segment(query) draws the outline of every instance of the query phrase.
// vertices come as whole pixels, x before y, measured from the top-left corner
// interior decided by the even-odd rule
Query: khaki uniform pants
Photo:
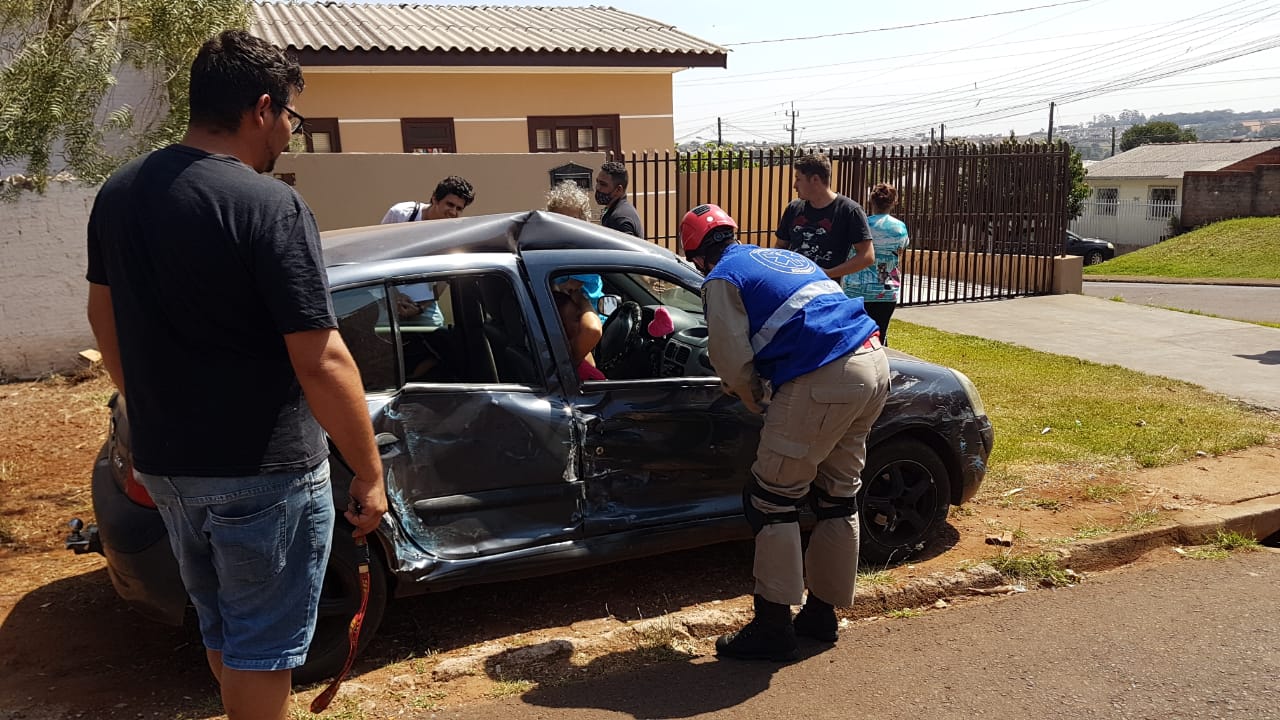
[[[761,487],[774,493],[799,500],[809,492],[811,483],[833,497],[854,497],[861,486],[860,475],[866,461],[866,439],[885,402],[889,387],[889,371],[886,353],[877,345],[873,350],[863,348],[783,385],[768,407],[753,472]],[[817,521],[803,556],[799,523],[768,524],[757,534],[754,559],[755,593],[774,603],[800,605],[807,580],[809,591],[827,603],[843,607],[853,602],[859,547],[858,517],[854,515]],[[755,507],[766,514],[791,511],[794,506],[777,506],[751,495]]]

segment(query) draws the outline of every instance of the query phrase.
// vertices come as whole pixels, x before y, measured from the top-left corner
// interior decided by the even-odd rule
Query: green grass
[[[1280,218],[1245,218],[1214,223],[1150,247],[1083,269],[1084,275],[1131,275],[1188,278],[1227,278],[1280,279],[1280,253],[1276,239],[1280,237]]]
[[[1098,483],[1086,486],[1085,490],[1085,494],[1088,499],[1095,502],[1115,502],[1132,493],[1133,487],[1123,483]]]
[[[1121,529],[1128,531],[1132,531],[1139,530],[1154,526],[1160,522],[1160,514],[1158,509],[1146,509],[1148,510],[1133,511],[1126,515],[1125,522]]]
[[[1029,583],[1034,582],[1061,587],[1072,584],[1072,578],[1058,564],[1059,556],[1049,553],[1042,553],[1034,555],[1002,555],[990,558],[988,562],[1003,575]]]
[[[1256,538],[1233,531],[1226,531],[1219,529],[1214,537],[1210,539],[1210,544],[1219,549],[1230,552],[1237,550],[1255,551],[1261,546]]]
[[[896,581],[891,571],[885,570],[880,571],[866,572],[859,571],[857,575],[856,582],[861,585],[868,587],[885,587],[894,585]]]
[[[1132,462],[1145,467],[1171,464],[1194,457],[1197,450],[1216,454],[1264,443],[1269,433],[1280,432],[1280,423],[1186,382],[1152,376],[1116,366],[1095,363],[977,337],[949,333],[904,322],[894,322],[894,347],[932,362],[956,368],[970,377],[979,389],[997,435],[987,485],[992,485],[999,467],[1011,464]]]
[[[904,609],[899,609],[891,610],[885,613],[886,617],[897,619],[904,619],[918,617],[923,615],[923,611],[912,608],[906,608]]]
[[[1083,540],[1092,539],[1111,533],[1114,530],[1108,526],[1097,523],[1090,523],[1076,528],[1076,532],[1073,539]]]
[[[496,681],[486,694],[492,698],[497,698],[524,693],[534,688],[535,684],[531,681],[525,680],[518,680],[508,681],[505,680],[501,681]]]

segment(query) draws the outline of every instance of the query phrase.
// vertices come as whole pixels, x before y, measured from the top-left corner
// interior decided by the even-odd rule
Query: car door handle
[[[379,450],[380,457],[385,460],[398,456],[400,452],[398,445],[402,439],[390,433],[378,433],[374,438]]]

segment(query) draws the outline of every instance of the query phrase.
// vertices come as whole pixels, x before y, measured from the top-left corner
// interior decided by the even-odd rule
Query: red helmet
[[[696,207],[685,214],[680,226],[680,238],[685,254],[695,253],[700,249],[708,235],[716,228],[730,228],[736,231],[738,227],[734,219],[718,206],[713,204],[704,204]]]

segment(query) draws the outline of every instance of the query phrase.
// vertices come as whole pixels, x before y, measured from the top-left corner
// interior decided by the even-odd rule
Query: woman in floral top
[[[872,266],[844,277],[844,291],[851,298],[862,298],[867,312],[877,323],[882,343],[887,344],[887,333],[890,319],[899,299],[901,282],[899,264],[902,253],[910,242],[906,226],[902,221],[888,214],[896,203],[898,193],[894,187],[886,183],[880,183],[873,188],[869,204],[872,213],[868,218],[874,247],[875,261]]]

